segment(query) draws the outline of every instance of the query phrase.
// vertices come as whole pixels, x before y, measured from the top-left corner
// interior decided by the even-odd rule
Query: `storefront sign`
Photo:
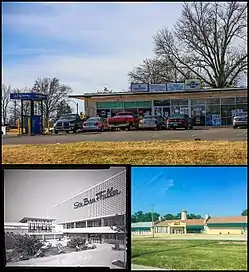
[[[185,89],[188,90],[200,90],[201,88],[201,81],[198,79],[187,79],[189,80],[185,80]]]
[[[166,86],[168,85],[165,84],[149,84],[149,92],[166,92],[167,88]]]
[[[47,98],[48,97],[44,94],[36,93],[10,93],[10,99],[17,100],[46,100]]]
[[[220,126],[221,124],[221,118],[220,114],[212,114],[212,126]]]
[[[135,92],[133,93],[140,92],[148,92],[148,84],[146,83],[139,83],[141,84],[136,83],[132,83],[131,86],[131,92]]]
[[[183,83],[169,83],[165,84],[167,85],[167,92],[171,92],[184,91],[185,87],[185,84]]]
[[[82,202],[74,202],[74,209],[78,209],[78,208],[86,206],[97,202],[103,200],[120,194],[122,192],[117,189],[114,190],[112,186],[110,189],[104,190],[100,192],[96,193],[95,197],[91,199],[87,198],[84,198]]]

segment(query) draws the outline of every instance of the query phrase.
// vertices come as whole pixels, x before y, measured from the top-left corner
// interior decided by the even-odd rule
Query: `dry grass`
[[[156,165],[154,164],[169,165],[204,164],[209,165],[213,164],[224,165],[236,165],[247,164],[247,141],[232,142],[224,141],[149,141],[145,142],[91,142],[64,144],[30,145],[4,145],[2,151],[2,162],[6,164],[47,164],[126,164],[130,164],[135,165],[139,164],[148,165]]]

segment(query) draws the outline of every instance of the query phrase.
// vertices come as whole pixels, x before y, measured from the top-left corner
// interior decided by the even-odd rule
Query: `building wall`
[[[54,207],[52,213],[54,218],[56,218],[58,224],[63,223],[71,223],[70,227],[68,224],[67,228],[74,228],[77,221],[88,220],[96,218],[97,219],[110,216],[114,216],[115,214],[119,214],[126,215],[126,172],[124,171],[112,177],[106,181],[81,194],[70,199]],[[106,194],[112,187],[117,194],[111,197],[104,199],[100,197],[98,201],[96,195],[102,191]],[[77,206],[81,203],[85,203],[84,198],[89,200],[96,199],[93,203],[79,207]],[[83,227],[88,227],[86,226],[80,226]]]
[[[244,232],[243,228],[241,227],[207,227],[205,233],[208,234],[236,234],[234,235],[239,234],[243,234]]]

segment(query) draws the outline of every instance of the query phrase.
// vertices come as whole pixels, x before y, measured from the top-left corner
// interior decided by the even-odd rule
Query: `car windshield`
[[[75,114],[64,114],[66,115],[61,115],[58,120],[72,120],[76,119],[77,115]]]
[[[95,122],[99,121],[100,118],[96,117],[91,117],[93,118],[90,118],[86,121],[89,122]]]

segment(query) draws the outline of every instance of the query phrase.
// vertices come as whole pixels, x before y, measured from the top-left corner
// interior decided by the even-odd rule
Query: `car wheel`
[[[176,127],[173,127],[173,130],[176,130]]]
[[[68,135],[70,131],[67,130],[66,132]]]
[[[188,130],[188,126],[184,126],[186,127],[183,129]]]
[[[101,127],[101,132],[104,132],[104,126]]]
[[[234,129],[238,128],[236,127],[238,126],[233,126]]]
[[[58,131],[56,130],[53,132],[56,134],[58,134]]]

